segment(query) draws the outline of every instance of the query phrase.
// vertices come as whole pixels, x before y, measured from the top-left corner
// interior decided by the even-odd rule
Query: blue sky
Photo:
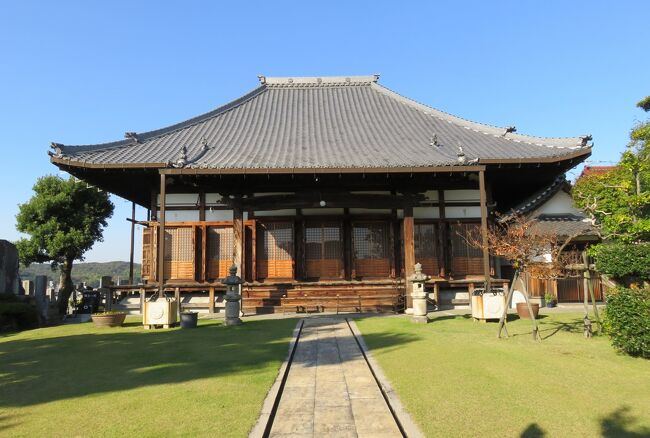
[[[646,117],[634,104],[650,92],[650,38],[646,35],[650,2],[640,1],[386,2],[214,2],[186,1],[34,2],[0,2],[0,148],[2,152],[0,238],[16,240],[19,236],[15,229],[16,206],[31,197],[31,187],[38,176],[58,172],[46,155],[50,141],[71,144],[95,143],[121,139],[126,131],[144,131],[163,127],[212,109],[258,86],[256,75],[301,76],[380,74],[382,84],[408,97],[465,118],[500,126],[516,125],[518,132],[542,136],[572,136],[590,133],[595,137],[594,164],[614,162],[627,143],[630,126]],[[105,233],[105,240],[87,254],[87,261],[127,260],[130,204],[115,197],[116,211]]]

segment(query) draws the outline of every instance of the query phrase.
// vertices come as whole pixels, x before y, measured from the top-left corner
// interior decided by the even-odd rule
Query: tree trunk
[[[64,315],[67,313],[69,299],[74,289],[71,274],[74,259],[68,256],[60,268],[59,289],[57,301],[57,306],[59,314]]]

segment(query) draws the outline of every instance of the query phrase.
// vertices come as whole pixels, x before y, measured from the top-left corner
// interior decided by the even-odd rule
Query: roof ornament
[[[136,143],[138,143],[140,142],[138,136],[136,132],[126,132],[125,134],[125,138],[129,139]]]
[[[592,141],[592,136],[591,134],[587,134],[579,137],[581,140],[581,145],[582,147],[587,146],[588,141]]]
[[[203,151],[207,151],[209,148],[208,142],[206,138],[204,136],[201,141],[202,149]]]
[[[264,85],[266,82],[266,77],[263,75],[258,75],[257,77],[261,84]]]
[[[174,167],[181,168],[185,167],[187,163],[187,150],[186,146],[182,145],[181,151],[177,160],[175,164],[174,163]]]
[[[467,158],[464,152],[462,145],[459,144],[458,146],[457,159],[459,164],[463,165],[467,163]]]
[[[372,75],[374,76],[374,82],[378,82],[380,78],[380,74],[376,74]]]
[[[440,145],[438,141],[437,134],[434,133],[432,137],[430,139],[430,146],[434,146],[439,147]]]
[[[51,156],[61,157],[62,155],[62,149],[63,145],[59,143],[53,142],[51,142],[50,147],[50,148],[54,150],[54,153],[48,151],[48,154]]]
[[[514,126],[508,126],[507,128],[506,126],[504,133],[501,135],[504,137],[509,133],[513,133],[517,131],[516,127]]]

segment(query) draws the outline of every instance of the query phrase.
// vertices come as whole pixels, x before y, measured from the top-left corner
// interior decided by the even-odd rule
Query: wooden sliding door
[[[472,246],[467,242],[473,239],[480,239],[480,223],[458,223],[454,224],[450,224],[449,238],[451,243],[451,271],[454,276],[465,275],[483,275],[483,255],[481,249]]]
[[[344,277],[343,240],[343,230],[342,223],[337,221],[309,221],[305,223],[304,233],[305,245],[305,277],[317,279],[335,279]]]
[[[194,239],[194,227],[175,227],[165,229],[165,242],[164,273],[165,279],[174,280],[193,280],[195,272],[194,259],[195,248]]]
[[[228,276],[228,271],[233,262],[234,235],[232,226],[211,226],[207,227],[207,277],[209,280],[222,279]]]
[[[415,223],[414,230],[415,262],[421,264],[423,272],[430,276],[439,276],[440,268],[438,249],[438,226],[434,223]]]
[[[294,275],[294,226],[293,222],[278,221],[272,222],[259,223],[257,233],[257,263],[256,268],[257,274],[257,278],[261,280],[268,279],[292,279]]]
[[[384,278],[390,277],[391,273],[391,259],[390,255],[391,247],[391,236],[390,223],[386,221],[364,221],[364,222],[352,222],[353,270],[353,276],[357,277]]]

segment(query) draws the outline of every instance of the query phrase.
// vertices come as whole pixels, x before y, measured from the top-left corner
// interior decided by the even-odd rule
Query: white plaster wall
[[[414,207],[413,212],[414,218],[421,219],[432,219],[440,217],[439,211],[439,207]]]
[[[211,204],[221,204],[222,202],[222,197],[220,194],[216,193],[207,193],[205,194],[206,204],[210,205]]]
[[[255,217],[281,216],[295,216],[296,214],[296,210],[294,209],[283,209],[285,210],[281,210],[259,211],[255,211],[254,213]]]
[[[572,199],[570,195],[561,189],[535,211],[535,215],[542,214],[573,214],[579,216],[584,217],[584,213],[574,207]]]
[[[473,201],[480,202],[480,190],[445,190],[444,193],[445,201]]]
[[[199,205],[199,194],[195,193],[178,194],[174,193],[175,194],[166,194],[166,205]],[[158,207],[160,204],[160,196],[158,194],[157,199]]]
[[[445,214],[446,218],[481,218],[480,210],[480,206],[464,207],[459,206],[453,207],[446,206],[445,209]]]
[[[180,211],[165,211],[165,222],[171,222],[192,221],[199,221],[199,210],[182,210]]]
[[[429,190],[424,193],[425,199],[431,201],[435,201],[439,200],[439,195],[438,190]]]
[[[205,212],[205,217],[206,221],[233,221],[233,214],[232,210],[213,210],[211,211],[208,206]],[[244,219],[246,219],[246,212],[244,212]]]

